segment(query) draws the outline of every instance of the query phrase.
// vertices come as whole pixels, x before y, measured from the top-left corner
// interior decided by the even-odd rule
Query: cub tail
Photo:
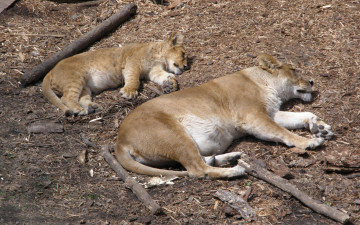
[[[118,161],[126,170],[137,173],[146,175],[155,176],[165,176],[169,175],[182,176],[187,176],[190,174],[186,171],[177,171],[161,169],[150,167],[140,163],[133,159],[124,147],[117,143],[115,149],[115,154]]]
[[[42,92],[43,94],[48,100],[50,102],[62,110],[65,114],[65,116],[69,116],[73,114],[72,113],[70,109],[65,105],[63,104],[61,100],[55,93],[52,89],[51,84],[51,70],[45,77],[43,80],[42,87]]]

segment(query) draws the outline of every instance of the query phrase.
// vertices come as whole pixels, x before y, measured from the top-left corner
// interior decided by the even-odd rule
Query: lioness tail
[[[141,174],[153,176],[165,176],[169,175],[182,176],[187,176],[189,175],[187,171],[177,171],[161,169],[150,167],[140,163],[133,159],[127,151],[123,147],[118,144],[117,144],[115,148],[116,148],[115,153],[117,159],[122,166],[129,171]]]

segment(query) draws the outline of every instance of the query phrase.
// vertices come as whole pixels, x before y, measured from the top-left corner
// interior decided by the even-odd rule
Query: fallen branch
[[[102,149],[102,155],[107,162],[108,162],[110,166],[120,177],[125,183],[126,187],[132,190],[132,191],[137,197],[140,201],[144,203],[147,208],[154,214],[159,214],[163,212],[162,208],[156,203],[142,186],[131,177],[129,175],[127,172],[110,153],[108,149],[108,146],[103,146]]]
[[[20,81],[21,85],[24,87],[43,78],[57,63],[63,59],[79,53],[108,33],[113,30],[127,20],[136,13],[137,6],[131,3],[130,3],[119,12],[115,14],[96,27],[86,34],[67,46],[61,51],[50,57],[50,58],[33,68],[31,71],[25,72]]]
[[[253,176],[261,179],[275,186],[292,195],[299,200],[304,204],[313,210],[318,213],[326,216],[334,220],[339,222],[344,223],[350,222],[350,216],[332,207],[325,205],[318,201],[313,199],[303,192],[298,189],[297,187],[286,180],[272,173],[258,165],[254,162],[250,160],[244,161],[239,159],[239,165],[245,168],[247,173]]]

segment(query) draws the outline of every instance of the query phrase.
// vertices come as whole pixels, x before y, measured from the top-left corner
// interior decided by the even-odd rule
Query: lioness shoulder
[[[129,44],[123,47],[102,49],[78,54],[61,61],[45,76],[42,86],[42,91],[45,97],[52,103],[59,108],[68,116],[73,114],[78,115],[86,115],[102,108],[98,104],[92,101],[92,94],[101,92],[108,89],[115,88],[124,85],[120,90],[121,96],[128,99],[135,98],[138,94],[138,90],[141,79],[149,80],[161,85],[166,84],[165,92],[170,92],[177,89],[177,82],[174,76],[181,74],[187,67],[187,61],[183,44],[183,35],[177,32],[173,32],[168,39],[160,42],[140,43]],[[56,94],[62,95],[61,100]]]

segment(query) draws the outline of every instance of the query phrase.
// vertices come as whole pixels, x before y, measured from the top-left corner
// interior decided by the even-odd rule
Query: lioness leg
[[[220,155],[216,155],[204,157],[204,159],[207,165],[214,166],[223,166],[225,165],[237,163],[237,160],[240,159],[243,154],[242,152],[231,152],[229,153],[222,154]]]
[[[333,133],[331,130],[331,126],[328,125],[324,122],[318,119],[318,117],[312,113],[308,112],[288,112],[280,111],[276,113],[274,117],[274,121],[281,126],[282,126],[288,129],[296,129],[307,128],[317,137],[322,137],[326,139],[331,139],[332,135],[333,137]]]
[[[308,148],[312,149],[317,147],[323,143],[324,139],[322,138],[316,138],[308,139],[297,135],[291,132],[278,124],[266,115],[262,115],[264,116],[259,116],[251,118],[248,118],[253,122],[244,124],[241,128],[246,130],[249,134],[253,135],[258,138],[263,140],[277,142],[281,142],[289,146],[295,146],[302,149],[306,149]]]

